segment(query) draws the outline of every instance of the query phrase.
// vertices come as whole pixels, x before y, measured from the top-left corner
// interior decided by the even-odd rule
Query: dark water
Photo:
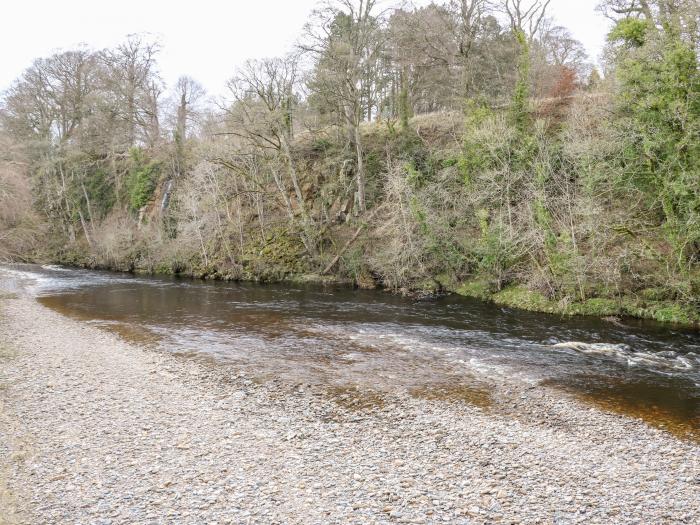
[[[518,377],[533,384],[545,383],[565,388],[608,409],[627,413],[675,430],[693,432],[700,430],[700,333],[649,323],[625,320],[625,327],[592,318],[564,318],[507,309],[454,296],[431,301],[417,301],[378,291],[363,291],[334,287],[207,282],[33,266],[0,267],[0,273],[14,276],[18,285],[37,295],[42,303],[62,313],[113,329],[125,336],[154,344],[167,351],[233,364],[261,378],[281,377],[295,381],[323,383],[336,388],[351,385],[374,390],[448,391],[485,378]]]

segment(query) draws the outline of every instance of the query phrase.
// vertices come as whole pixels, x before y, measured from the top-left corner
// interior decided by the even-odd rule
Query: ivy
[[[160,166],[158,162],[146,160],[143,151],[135,147],[131,152],[132,167],[129,173],[126,183],[126,187],[128,194],[128,203],[129,209],[133,212],[137,212],[143,208],[153,198],[160,172]]]

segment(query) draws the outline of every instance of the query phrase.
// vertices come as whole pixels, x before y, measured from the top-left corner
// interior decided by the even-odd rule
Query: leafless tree
[[[348,139],[355,149],[358,206],[363,213],[366,209],[366,177],[363,145],[360,129],[361,122],[372,119],[372,109],[375,105],[376,85],[373,79],[367,76],[384,51],[385,35],[383,31],[387,10],[380,11],[378,0],[334,0],[326,2],[314,12],[313,21],[306,26],[304,40],[300,48],[313,57],[316,66],[311,86],[327,104],[338,111],[346,126]]]
[[[293,152],[292,139],[294,131],[293,109],[297,95],[295,91],[298,79],[298,56],[290,55],[283,58],[248,61],[228,84],[229,91],[235,102],[226,110],[234,127],[227,132],[235,135],[261,152],[270,152],[268,165],[291,220],[296,223],[294,208],[298,209],[301,215],[302,238],[306,247],[311,253],[315,252],[315,222],[307,207],[306,197],[303,192]],[[285,180],[281,174],[285,172],[291,184],[296,206],[292,204]]]
[[[157,125],[158,115],[158,99],[162,92],[160,79],[156,67],[156,57],[160,48],[158,43],[149,41],[142,35],[130,35],[126,41],[115,48],[106,50],[100,54],[106,72],[105,81],[107,88],[115,97],[113,109],[119,117],[125,129],[124,143],[128,147],[134,146],[138,142],[150,145],[157,141],[159,129]]]
[[[197,123],[201,110],[199,106],[206,94],[204,88],[195,80],[188,76],[181,76],[177,81],[174,89],[177,106],[176,113],[176,122],[175,131],[176,137],[183,141],[187,139],[190,126],[194,125]]]
[[[521,32],[531,41],[537,33],[542,23],[545,18],[546,12],[551,0],[504,0],[503,7],[510,20],[512,31]]]

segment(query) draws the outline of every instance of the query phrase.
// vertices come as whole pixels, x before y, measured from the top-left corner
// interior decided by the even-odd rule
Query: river
[[[455,296],[418,301],[379,291],[355,290],[334,286],[213,282],[71,269],[54,266],[14,265],[0,267],[0,273],[14,281],[16,287],[37,297],[42,304],[65,315],[117,331],[122,336],[159,349],[227,366],[232,365],[263,381],[275,378],[303,383],[321,383],[334,388],[350,387],[373,392],[405,391],[425,394],[496,381],[515,380],[562,389],[606,409],[639,417],[655,425],[697,435],[700,430],[700,332],[635,320],[624,320],[622,326],[594,318],[569,318],[514,310]]]

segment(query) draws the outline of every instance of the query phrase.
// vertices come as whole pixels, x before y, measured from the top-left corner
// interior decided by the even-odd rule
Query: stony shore
[[[488,408],[461,400],[394,394],[366,404],[362,393],[335,393],[317,386],[256,381],[229,367],[218,367],[143,348],[93,326],[60,316],[23,295],[0,299],[0,523],[54,524],[229,523],[474,523],[700,523],[700,447],[632,419],[599,411],[551,389],[513,382],[491,385],[495,406]]]

